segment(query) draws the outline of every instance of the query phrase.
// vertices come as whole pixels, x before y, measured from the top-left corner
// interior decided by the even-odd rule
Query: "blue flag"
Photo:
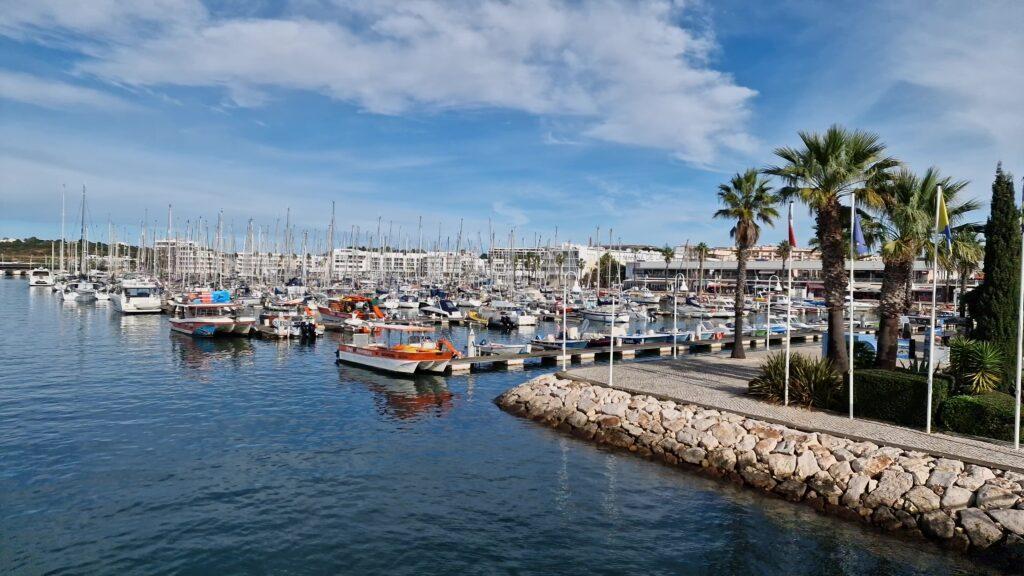
[[[859,215],[854,220],[854,226],[853,237],[856,253],[861,256],[869,253],[870,251],[864,238]]]

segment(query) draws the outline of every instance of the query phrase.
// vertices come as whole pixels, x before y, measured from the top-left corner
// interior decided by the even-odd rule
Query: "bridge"
[[[0,273],[9,276],[15,276],[27,274],[28,269],[29,270],[40,265],[27,262],[13,261],[0,261]]]

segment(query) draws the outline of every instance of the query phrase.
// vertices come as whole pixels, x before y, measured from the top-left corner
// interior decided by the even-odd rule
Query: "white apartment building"
[[[478,275],[485,267],[478,255],[464,251],[459,253],[438,251],[433,252],[401,251],[340,248],[334,250],[332,260],[334,277],[367,277],[374,276],[406,280],[429,279],[439,279],[443,277],[468,277]]]
[[[494,247],[488,253],[488,263],[486,272],[496,284],[502,285],[508,283],[514,275],[518,282],[529,282],[560,286],[562,274],[575,273],[579,279],[592,272],[603,255],[609,254],[621,264],[626,265],[631,263],[653,261],[663,261],[662,253],[656,249],[646,246],[593,246],[565,243],[554,247],[508,248]]]

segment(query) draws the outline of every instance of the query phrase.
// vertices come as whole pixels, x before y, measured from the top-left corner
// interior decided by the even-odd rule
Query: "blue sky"
[[[947,174],[972,181],[969,193],[986,200],[997,160],[1019,173],[1024,159],[1024,35],[1011,24],[1024,21],[1022,2],[723,2],[391,1],[202,2],[195,0],[0,1],[0,236],[54,235],[62,185],[73,195],[88,186],[91,224],[103,231],[108,217],[132,233],[147,211],[152,224],[165,227],[167,204],[174,204],[177,226],[200,217],[214,220],[220,209],[239,232],[249,218],[270,227],[290,208],[298,228],[324,229],[335,200],[339,230],[375,228],[378,217],[413,236],[420,216],[427,236],[455,236],[461,218],[468,238],[486,234],[489,218],[500,240],[513,225],[521,239],[554,238],[587,241],[597,225],[630,243],[728,242],[728,224],[712,220],[716,186],[736,171],[770,163],[774,146],[795,144],[797,130],[821,130],[834,122],[878,132],[896,156],[918,171],[935,164]],[[807,214],[798,209],[801,242],[810,235]],[[764,232],[765,242],[783,238],[784,225]]]

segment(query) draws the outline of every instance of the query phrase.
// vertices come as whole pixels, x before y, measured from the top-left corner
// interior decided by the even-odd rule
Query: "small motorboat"
[[[507,355],[526,354],[530,353],[532,348],[530,343],[508,343],[490,342],[485,339],[482,339],[475,344],[476,350],[482,355],[486,356],[491,355]]]
[[[339,344],[336,354],[336,361],[401,374],[413,374],[420,371],[436,373],[444,373],[452,359],[459,357],[459,353],[448,339],[433,340],[425,335],[434,333],[434,328],[422,326],[405,325],[370,324],[370,333],[357,333],[352,336],[352,342]],[[370,340],[374,333],[383,337],[393,334],[398,334],[401,342],[394,344]]]

